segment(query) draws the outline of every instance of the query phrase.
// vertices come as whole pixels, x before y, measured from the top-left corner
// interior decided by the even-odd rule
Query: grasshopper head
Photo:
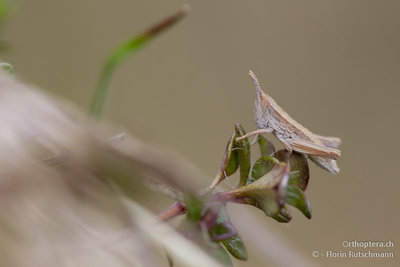
[[[249,75],[253,82],[256,88],[256,98],[254,106],[254,118],[256,123],[258,127],[262,129],[266,129],[268,125],[268,123],[271,117],[271,109],[270,109],[273,99],[263,92],[260,86],[257,78],[254,73],[250,70]]]

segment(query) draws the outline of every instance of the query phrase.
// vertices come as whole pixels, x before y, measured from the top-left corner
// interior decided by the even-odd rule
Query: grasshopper
[[[290,154],[293,150],[307,156],[320,167],[334,174],[338,173],[339,169],[336,163],[336,159],[340,157],[341,151],[337,149],[342,141],[336,137],[327,137],[314,134],[292,118],[267,94],[262,90],[257,78],[251,70],[248,74],[256,87],[257,95],[254,106],[254,119],[259,129],[249,133],[237,139],[238,140],[243,139],[250,136],[267,133],[273,133],[288,151]]]

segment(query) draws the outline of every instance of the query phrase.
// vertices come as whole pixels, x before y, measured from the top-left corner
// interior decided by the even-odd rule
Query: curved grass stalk
[[[146,45],[154,37],[174,24],[186,15],[190,9],[188,5],[183,5],[179,11],[160,21],[140,34],[123,43],[114,49],[107,58],[104,64],[90,107],[90,114],[98,118],[102,116],[106,99],[108,94],[110,83],[114,72],[122,61],[123,61]]]

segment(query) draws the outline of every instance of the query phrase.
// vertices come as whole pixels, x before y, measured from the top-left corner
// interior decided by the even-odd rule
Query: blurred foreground
[[[172,197],[182,190],[190,190],[196,183],[197,171],[184,161],[175,157],[168,156],[132,138],[122,134],[110,139],[112,135],[120,133],[114,129],[91,121],[68,104],[44,95],[35,89],[16,81],[4,74],[0,75],[0,145],[1,149],[0,216],[0,266],[159,266],[166,263],[166,258],[161,247],[164,246],[188,267],[195,260],[203,266],[219,266],[214,261],[189,242],[178,235],[166,226],[161,227],[154,221],[153,216],[133,200],[136,192],[147,183]]]

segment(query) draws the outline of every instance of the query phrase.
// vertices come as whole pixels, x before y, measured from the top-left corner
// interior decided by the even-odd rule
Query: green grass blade
[[[7,15],[9,11],[9,6],[8,1],[4,0],[0,0],[0,21],[2,21]]]
[[[189,10],[189,5],[184,5],[179,11],[157,23],[142,33],[136,36],[119,46],[109,55],[104,64],[98,83],[96,90],[94,94],[90,108],[90,114],[96,117],[101,117],[109,89],[109,86],[114,72],[120,64],[124,60],[139,50],[149,42],[154,37],[171,26],[184,17]]]
[[[15,76],[15,69],[10,63],[4,62],[0,62],[0,68],[2,69],[13,76]]]

